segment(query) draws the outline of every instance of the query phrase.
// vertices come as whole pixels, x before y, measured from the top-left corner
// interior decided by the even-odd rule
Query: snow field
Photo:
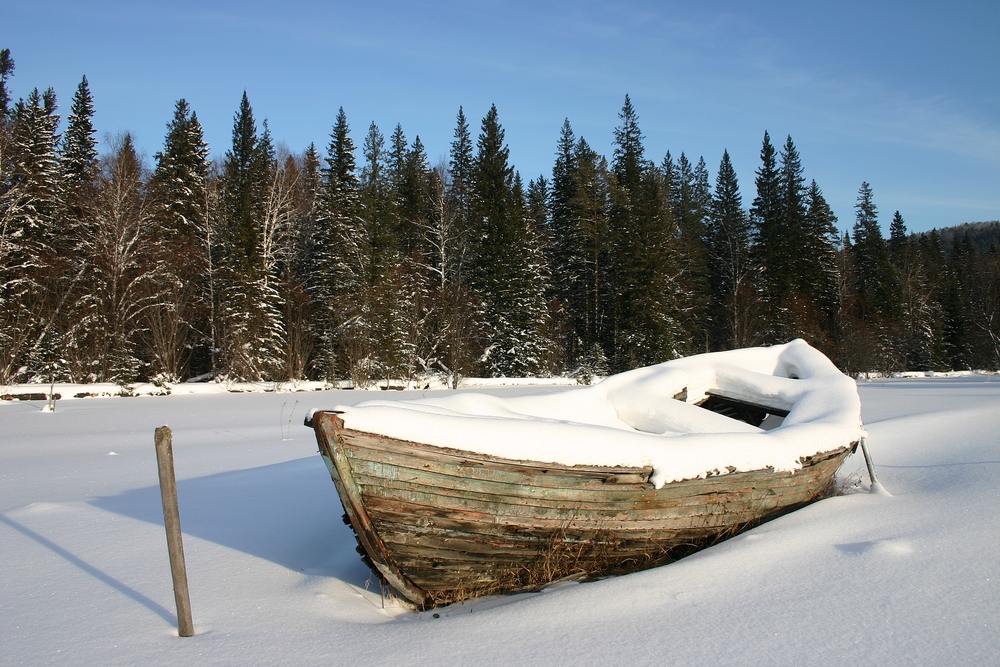
[[[53,414],[41,413],[42,402],[3,402],[0,412],[0,665],[259,665],[560,664],[711,665],[993,664],[1000,627],[1000,596],[997,591],[1000,533],[1000,379],[995,376],[864,381],[859,388],[866,427],[880,480],[892,495],[870,495],[860,453],[849,460],[839,476],[857,487],[665,567],[604,581],[562,586],[545,592],[455,606],[420,614],[381,604],[377,587],[361,562],[310,430],[300,425],[307,408],[348,405],[376,396],[368,392],[259,393],[64,400]],[[177,638],[157,480],[152,430],[163,424],[171,425],[196,637]],[[502,396],[567,391],[562,388],[489,388]],[[378,398],[406,399],[410,392],[382,392]]]

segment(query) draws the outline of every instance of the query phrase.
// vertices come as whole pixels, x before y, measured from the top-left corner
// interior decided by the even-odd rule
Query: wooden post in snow
[[[194,633],[186,571],[183,551],[172,450],[172,432],[168,426],[160,426],[155,431],[155,442],[165,526],[178,622],[178,634],[182,637],[191,637]]]

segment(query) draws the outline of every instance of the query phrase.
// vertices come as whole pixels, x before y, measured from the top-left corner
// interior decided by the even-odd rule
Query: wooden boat
[[[861,434],[859,418],[855,430],[842,430],[840,440],[806,446],[795,466],[727,467],[654,485],[654,465],[585,465],[502,457],[488,452],[418,442],[350,427],[351,411],[321,410],[310,413],[305,423],[314,429],[320,449],[367,562],[403,601],[421,610],[483,595],[533,590],[566,578],[589,579],[654,567],[831,494],[837,469],[854,449]],[[746,392],[720,392],[725,386],[693,396],[699,406],[750,423],[755,434],[767,435],[756,427],[766,419],[782,421],[797,408],[770,394],[747,399]],[[666,399],[687,402],[690,387]],[[853,410],[855,402],[848,398],[845,410]]]

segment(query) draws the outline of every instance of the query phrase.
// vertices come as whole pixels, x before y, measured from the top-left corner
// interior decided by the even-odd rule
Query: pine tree
[[[265,247],[267,216],[267,200],[271,184],[274,156],[267,125],[259,138],[252,110],[245,92],[234,120],[233,143],[223,164],[221,211],[224,226],[222,237],[222,301],[219,308],[223,332],[220,344],[222,365],[229,379],[253,381],[279,379],[283,369],[282,354],[284,336],[274,276],[270,275]]]
[[[908,238],[905,222],[897,210],[890,225],[889,256],[900,282],[902,328],[899,334],[898,346],[901,362],[906,370],[935,370],[939,336],[940,306],[917,244]]]
[[[782,279],[779,259],[781,242],[781,186],[776,152],[770,141],[769,134],[765,131],[760,155],[761,165],[757,171],[755,180],[756,194],[750,209],[756,257],[756,261],[761,270],[762,281],[759,287],[763,301],[767,304],[765,317],[769,322],[774,320],[779,307],[775,304],[780,301],[779,284]],[[776,342],[779,336],[772,329],[765,333],[765,341]]]
[[[610,262],[614,321],[612,329],[613,370],[622,370],[659,362],[684,354],[689,348],[682,329],[690,296],[683,285],[676,246],[677,227],[667,207],[662,174],[643,156],[642,136],[631,100],[627,96],[620,116],[621,124],[616,128],[609,215],[610,231],[614,244]]]
[[[84,75],[73,99],[66,132],[63,138],[62,151],[60,158],[63,178],[62,194],[67,210],[67,215],[71,221],[81,221],[86,215],[85,209],[95,198],[98,152],[96,147],[97,143],[93,136],[96,132],[93,125],[94,107],[87,79]]]
[[[592,150],[584,139],[579,138],[575,150],[577,165],[575,195],[572,201],[574,213],[574,224],[572,229],[575,264],[579,265],[579,279],[574,287],[574,312],[578,322],[576,329],[579,341],[580,354],[591,360],[602,358],[607,362],[611,349],[604,346],[612,339],[610,333],[613,289],[611,285],[610,258],[613,248],[613,240],[609,232],[609,204],[611,181],[607,159]]]
[[[70,259],[59,253],[59,223],[62,211],[61,177],[57,153],[59,116],[54,92],[50,88],[42,94],[35,88],[26,100],[20,100],[14,105],[7,146],[9,157],[4,156],[4,183],[2,293],[0,300],[3,328],[0,366],[5,369],[2,374],[12,377],[16,374],[26,377],[66,377],[65,353],[68,345],[69,312],[76,283],[85,266],[72,273]]]
[[[380,378],[405,378],[413,372],[413,332],[414,309],[407,307],[413,304],[412,282],[408,280],[400,248],[398,235],[402,227],[399,214],[400,199],[396,185],[401,183],[406,170],[407,152],[399,126],[394,136],[392,153],[386,154],[384,139],[376,125],[372,122],[363,147],[365,162],[360,175],[360,215],[352,229],[357,250],[354,262],[359,286],[348,309],[351,318],[343,327],[342,339],[350,353],[351,376],[357,386],[366,386]]]
[[[60,274],[65,274],[72,265],[88,265],[92,267],[71,293],[67,302],[71,323],[68,356],[77,367],[90,365],[90,369],[77,371],[108,380],[111,375],[126,379],[138,373],[138,362],[132,353],[119,355],[123,332],[107,316],[109,312],[121,312],[123,307],[115,305],[97,309],[105,315],[96,326],[81,326],[89,320],[90,302],[102,294],[106,295],[103,284],[93,284],[98,263],[108,267],[105,258],[87,254],[85,250],[97,242],[96,236],[110,223],[98,216],[128,217],[136,205],[122,201],[106,202],[107,185],[98,183],[97,145],[93,123],[94,107],[86,77],[82,78],[74,96],[59,158],[61,184],[61,206],[59,231],[53,238],[53,251],[61,260]],[[135,180],[134,187],[137,193],[144,185],[137,159],[123,166],[121,176],[127,180]],[[113,162],[118,158],[125,163],[135,156],[130,143],[124,147],[126,154],[116,154],[107,158]],[[100,339],[111,327],[118,339],[113,346],[104,344]],[[113,245],[116,251],[128,248],[127,239]],[[121,230],[127,224],[117,221],[112,226]],[[118,282],[122,280],[122,271],[115,271]],[[110,362],[108,358],[113,353],[118,361]],[[118,370],[109,371],[109,363]],[[128,345],[135,345],[137,341],[128,341]],[[101,180],[109,178],[105,173]]]
[[[310,287],[317,310],[315,322],[318,347],[317,363],[322,377],[331,382],[349,376],[359,354],[349,348],[341,330],[349,320],[344,309],[348,297],[360,291],[362,269],[356,259],[361,253],[361,240],[357,231],[360,209],[359,180],[356,172],[355,147],[345,112],[341,107],[332,131],[318,196],[318,210],[316,232],[316,264]]]
[[[9,79],[13,74],[15,68],[15,64],[9,48],[5,48],[0,51],[0,136],[3,136],[7,131],[10,120],[10,104],[11,98],[6,86]]]
[[[150,194],[157,223],[157,245],[164,270],[163,280],[171,282],[169,297],[147,311],[147,346],[150,351],[153,374],[167,380],[179,380],[190,372],[198,376],[213,369],[212,351],[217,347],[213,336],[212,282],[208,201],[209,149],[204,140],[202,127],[185,99],[177,100],[173,119],[168,124],[163,150],[156,154],[156,167],[150,182]]]
[[[577,191],[576,173],[578,169],[576,158],[576,137],[567,118],[561,128],[551,182],[549,207],[551,220],[548,248],[548,260],[553,269],[554,279],[554,298],[566,308],[574,310],[576,305],[572,301],[574,294],[579,291],[577,287],[580,277],[573,231],[575,213],[573,209],[573,202]]]
[[[907,230],[906,225],[898,209],[894,214],[890,226],[889,250],[890,256],[894,263],[900,260],[907,246]]]
[[[432,172],[425,148],[419,136],[416,136],[412,144],[405,153],[401,176],[396,186],[396,197],[398,208],[398,225],[396,231],[397,243],[403,257],[414,257],[415,253],[423,258],[426,250],[422,238],[422,234],[429,224],[433,214],[431,185],[430,181]]]
[[[23,278],[24,252],[20,231],[15,229],[14,222],[22,202],[21,188],[13,183],[13,174],[15,163],[12,157],[12,129],[13,117],[7,83],[14,70],[14,62],[8,49],[1,49],[0,54],[0,384],[8,384],[14,380],[26,340],[17,334],[18,328],[27,312],[19,301],[19,296],[26,286]]]
[[[840,279],[837,255],[837,248],[839,232],[836,227],[837,219],[816,182],[812,180],[805,196],[804,244],[800,252],[800,269],[799,290],[805,301],[804,317],[800,320],[800,331],[822,350],[834,353],[829,337],[833,330],[838,300],[838,283]]]
[[[860,188],[856,207],[856,220],[853,231],[854,245],[857,267],[858,292],[862,300],[862,315],[866,320],[878,317],[893,319],[898,316],[899,293],[897,279],[889,259],[888,248],[881,231],[877,217],[877,209],[874,203],[872,191],[868,183],[864,182]]]
[[[476,240],[471,253],[470,286],[482,304],[480,312],[484,328],[485,343],[484,362],[489,373],[494,376],[536,375],[545,371],[551,345],[548,339],[545,269],[539,234],[533,229],[525,207],[523,186],[508,162],[509,150],[505,143],[495,104],[483,119],[472,171],[474,236]]]
[[[856,207],[856,221],[853,229],[856,290],[858,297],[859,317],[862,323],[873,331],[875,349],[873,356],[878,371],[898,370],[899,358],[894,348],[901,316],[902,296],[898,276],[889,258],[888,247],[882,234],[877,218],[877,210],[869,184],[865,181],[860,188]]]
[[[751,346],[756,340],[756,333],[761,325],[754,320],[758,305],[754,289],[756,270],[751,243],[751,231],[748,217],[743,207],[737,176],[731,162],[728,151],[724,151],[717,177],[706,234],[709,276],[712,297],[713,349],[726,349]]]
[[[462,283],[465,283],[465,266],[468,255],[467,249],[472,237],[473,173],[474,153],[470,130],[461,106],[457,115],[456,127],[451,145],[448,167],[447,200],[448,206],[455,216],[455,226],[461,232],[456,236],[457,246],[452,256],[455,260],[454,268]]]
[[[705,244],[706,226],[712,199],[707,169],[703,158],[693,167],[683,152],[674,168],[668,153],[663,162],[664,181],[670,186],[668,198],[673,216],[680,233],[680,260],[684,275],[685,289],[692,297],[684,324],[688,339],[697,345],[697,341],[704,341],[707,349],[709,330],[704,324],[708,313],[709,290],[707,249]]]

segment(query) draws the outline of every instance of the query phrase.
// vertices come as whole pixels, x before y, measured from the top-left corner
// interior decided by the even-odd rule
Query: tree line
[[[806,338],[849,372],[999,367],[1000,256],[995,246],[980,253],[966,237],[945,253],[939,234],[910,235],[898,210],[884,239],[871,186],[861,183],[852,231],[840,236],[834,215],[815,180],[808,182],[791,136],[777,148],[765,131],[752,201],[746,206],[728,152],[723,153],[713,186],[704,160],[666,154],[658,163],[646,156],[636,110],[626,95],[610,158],[599,154],[565,121],[557,138],[552,174],[524,182],[512,164],[496,106],[489,108],[475,137],[460,107],[447,161],[432,166],[419,136],[410,141],[398,124],[388,137],[372,122],[358,152],[345,112],[339,109],[324,152],[312,144],[299,154],[277,147],[266,121],[259,124],[245,92],[233,119],[232,143],[222,160],[211,160],[196,113],[185,100],[178,100],[153,166],[145,164],[128,133],[110,139],[99,155],[93,122],[94,104],[85,76],[74,94],[64,130],[52,88],[13,102],[6,87],[15,65],[7,49],[0,60],[0,381],[178,381],[195,376],[257,381],[304,379],[347,380],[360,387],[433,375],[448,377],[574,375],[583,380],[694,353]]]

